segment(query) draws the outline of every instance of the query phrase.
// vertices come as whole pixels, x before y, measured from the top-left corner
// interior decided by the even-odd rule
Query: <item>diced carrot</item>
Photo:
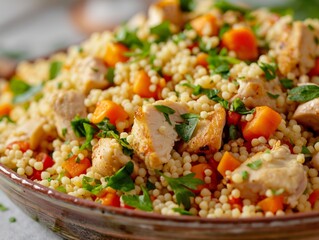
[[[255,108],[254,118],[250,121],[245,123],[242,128],[243,138],[250,142],[253,138],[257,138],[262,136],[266,138],[267,139],[275,132],[279,125],[282,119],[281,115],[269,107],[267,106],[261,106]]]
[[[237,125],[241,118],[241,115],[239,113],[230,111],[227,111],[227,115],[226,120],[228,126],[233,125]]]
[[[278,210],[283,210],[284,208],[284,197],[281,195],[277,196],[274,196],[268,197],[260,201],[257,205],[265,212],[271,212],[275,214]]]
[[[213,168],[213,167],[206,163],[202,163],[192,166],[191,171],[192,173],[196,173],[194,177],[199,179],[205,182],[205,178],[206,176],[205,171],[207,170],[209,170],[213,173],[209,176],[210,178],[210,183],[206,183],[199,185],[195,191],[198,192],[200,192],[203,188],[207,188],[211,190],[216,190],[218,183],[217,176],[215,171]]]
[[[130,50],[124,45],[119,43],[110,43],[106,45],[106,53],[104,59],[104,60],[108,66],[115,67],[115,65],[119,62],[126,62],[128,59],[128,57],[124,54]]]
[[[137,94],[142,97],[145,98],[153,98],[157,100],[161,97],[159,96],[162,89],[165,85],[165,79],[161,79],[160,84],[161,85],[157,86],[155,91],[154,92],[150,91],[151,82],[150,78],[146,72],[144,70],[140,70],[136,75],[134,80],[133,87],[133,93]]]
[[[315,65],[309,72],[308,75],[311,77],[315,76],[319,76],[319,58],[316,58]]]
[[[227,151],[226,151],[223,156],[219,164],[218,165],[217,169],[219,173],[223,176],[226,176],[226,171],[232,171],[234,170],[241,165],[241,162],[237,159],[230,153]]]
[[[12,109],[12,105],[8,103],[4,103],[0,104],[0,117],[2,116],[9,115]]]
[[[209,13],[208,13],[193,19],[190,23],[190,24],[195,31],[196,31],[198,35],[203,36],[215,36],[218,34],[219,28],[217,22],[217,20],[215,16]]]
[[[23,153],[30,149],[30,144],[28,142],[24,141],[15,141],[7,145],[7,149],[13,149],[13,145],[17,145],[19,146],[19,150],[23,152]]]
[[[200,53],[197,55],[197,59],[196,62],[197,60],[197,65],[198,65],[202,66],[206,68],[208,67],[208,63],[207,59],[209,55],[206,53]]]
[[[120,198],[116,193],[112,192],[108,192],[105,196],[98,198],[95,200],[106,206],[120,207]]]
[[[102,121],[105,117],[109,118],[110,122],[114,124],[118,121],[122,121],[128,118],[129,115],[127,113],[121,105],[119,105],[112,101],[108,100],[103,100],[98,103],[96,108],[92,115],[91,122],[96,124]]]
[[[240,27],[242,28],[235,28],[228,31],[223,35],[222,40],[222,45],[228,49],[229,50],[234,51],[239,59],[246,60],[255,60],[258,56],[258,47],[256,38],[252,30],[248,28],[244,27]]]
[[[317,189],[313,191],[309,196],[308,200],[310,203],[312,207],[316,204],[315,203],[319,200],[319,189]]]
[[[73,156],[62,163],[62,168],[67,171],[68,174],[72,177],[78,176],[85,173],[88,168],[91,167],[91,163],[89,159],[87,158],[80,160],[77,155],[75,155]]]

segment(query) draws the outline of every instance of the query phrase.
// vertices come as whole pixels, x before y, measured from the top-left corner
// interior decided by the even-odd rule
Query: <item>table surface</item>
[[[48,240],[59,240],[63,239],[56,235],[48,229],[40,224],[29,217],[16,206],[12,203],[10,199],[0,190],[0,204],[7,208],[7,211],[0,211],[0,227],[1,239],[6,240],[26,240],[24,239],[41,240],[45,239]],[[14,218],[17,220],[14,222],[10,222],[10,218]]]

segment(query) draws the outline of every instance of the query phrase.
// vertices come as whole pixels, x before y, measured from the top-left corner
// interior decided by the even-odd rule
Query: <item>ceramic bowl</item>
[[[16,173],[0,164],[0,189],[4,191],[12,201],[32,218],[36,220],[64,238],[69,239],[148,239],[152,240],[159,239],[201,239],[224,240],[271,239],[319,239],[319,212],[300,213],[288,216],[263,218],[231,219],[203,219],[196,217],[182,216],[178,217],[170,216],[165,216],[126,209],[104,206],[91,201],[81,199],[64,194],[43,186],[32,181],[21,177]]]

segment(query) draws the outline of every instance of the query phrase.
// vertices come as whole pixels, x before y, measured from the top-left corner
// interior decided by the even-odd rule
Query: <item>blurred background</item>
[[[52,52],[80,42],[84,39],[93,31],[99,31],[103,29],[109,29],[126,20],[135,13],[146,10],[148,5],[155,0],[9,0],[0,0],[0,68],[10,60],[18,61],[24,59],[30,59],[46,55]],[[286,8],[291,8],[294,12],[295,18],[315,17],[319,17],[319,0],[231,0],[231,2],[237,2],[246,3],[254,7],[265,6],[274,8],[279,11]]]

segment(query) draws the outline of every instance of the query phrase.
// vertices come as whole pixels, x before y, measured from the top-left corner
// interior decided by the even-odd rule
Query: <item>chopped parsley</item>
[[[286,89],[290,89],[293,88],[293,80],[285,78],[286,79],[281,79],[280,82],[282,86]]]
[[[82,179],[82,187],[86,190],[90,192],[95,195],[99,194],[103,188],[100,180],[92,178],[85,176]]]
[[[288,99],[293,101],[300,102],[306,102],[314,99],[319,97],[319,86],[315,85],[304,85],[291,89],[288,93]]]
[[[174,192],[178,204],[184,204],[182,205],[186,208],[184,209],[190,209],[191,206],[190,197],[194,197],[196,195],[190,190],[196,190],[199,185],[203,184],[203,181],[199,179],[194,177],[195,176],[194,172],[178,178],[173,178],[166,176],[162,173],[158,172],[162,177],[164,177],[167,182],[171,188]]]
[[[62,136],[65,137],[67,133],[67,128],[63,128],[62,131]]]
[[[115,36],[116,41],[121,43],[125,45],[129,48],[136,47],[142,47],[143,45],[142,41],[137,37],[136,32],[137,31],[131,31],[126,27],[121,27],[117,32]]]
[[[248,172],[244,170],[243,172],[242,170],[241,176],[242,174],[242,179],[245,180],[247,180],[249,177],[249,173]]]
[[[230,111],[240,113],[238,114],[245,115],[254,113],[255,109],[250,110],[246,108],[244,104],[241,100],[242,99],[236,98],[232,103],[230,107]]]
[[[90,124],[85,122],[84,124],[83,122],[83,126],[84,128],[86,141],[84,142],[80,148],[81,150],[88,149],[90,150],[92,148],[91,141],[93,140],[94,136],[97,131],[97,129]]]
[[[140,196],[136,195],[123,195],[122,198],[123,202],[127,205],[144,211],[152,211],[153,209],[152,201],[151,200],[148,191],[142,186],[141,188],[143,192],[143,195]]]
[[[231,140],[235,140],[238,139],[239,135],[239,132],[236,126],[234,125],[230,125],[229,130],[229,136]]]
[[[62,69],[63,65],[63,63],[59,61],[53,61],[52,63],[51,61],[49,72],[49,80],[51,80],[57,77],[60,73]]]
[[[247,14],[249,11],[250,10],[233,4],[232,4],[225,0],[216,0],[214,6],[215,7],[219,9],[223,12],[230,11],[235,11],[239,12],[243,14]]]
[[[90,121],[86,118],[82,118],[78,116],[76,116],[71,122],[71,126],[74,132],[77,137],[85,137],[86,135],[86,131],[84,127],[84,124],[90,124]]]
[[[179,0],[180,4],[180,7],[183,12],[190,12],[194,10],[196,6],[195,0]]]
[[[10,217],[9,220],[10,223],[13,223],[17,221],[15,217]]]
[[[270,98],[275,99],[276,99],[281,95],[277,94],[273,94],[269,92],[267,92],[267,94]]]
[[[113,84],[114,82],[115,73],[115,69],[113,67],[109,67],[105,75],[105,79],[110,83]]]
[[[172,210],[175,212],[182,214],[180,215],[186,215],[190,216],[194,215],[190,212],[181,208],[173,208]]]
[[[132,180],[131,175],[132,174],[134,169],[134,165],[132,161],[129,161],[125,166],[120,169],[112,176],[108,179],[107,183],[107,187],[110,187],[116,190],[119,190],[124,192],[128,192],[134,189],[135,187],[134,181]]]
[[[0,122],[6,119],[8,121],[6,122],[14,123],[14,121],[9,117],[11,116],[5,115],[1,116],[0,117]]]
[[[147,190],[152,190],[156,189],[155,184],[151,182],[148,180],[147,179],[146,186]]]
[[[284,193],[285,191],[285,189],[283,188],[281,188],[277,190],[271,189],[271,191],[273,196],[278,196]]]
[[[175,113],[175,110],[167,106],[163,105],[154,105],[154,106],[159,112],[163,113],[164,116],[167,122],[171,125],[173,124],[171,122],[169,116],[170,115]]]
[[[23,103],[28,101],[33,97],[35,97],[35,100],[39,100],[42,97],[40,93],[42,90],[44,85],[40,84],[35,86],[30,86],[30,87],[27,91],[22,94],[18,95],[15,95],[13,99],[13,103]]]
[[[219,38],[221,39],[225,33],[231,29],[231,26],[228,24],[224,24],[221,28],[219,32]]]
[[[158,42],[165,41],[172,35],[170,28],[170,23],[169,21],[165,21],[160,24],[151,28],[150,31],[151,34],[157,35],[158,39],[156,40],[160,41]]]
[[[270,63],[270,64],[262,62],[261,62],[258,64],[259,66],[263,71],[265,75],[266,80],[269,81],[275,79],[277,75],[276,76],[277,66],[275,63]]]
[[[60,186],[56,188],[56,190],[63,193],[67,193],[67,192],[64,186]]]
[[[302,146],[302,151],[300,152],[307,155],[312,153],[310,151],[306,146]]]
[[[253,170],[258,170],[262,165],[262,160],[260,159],[258,160],[257,160],[253,162],[247,164],[247,166]]]
[[[8,210],[8,208],[4,206],[4,205],[0,203],[0,212],[4,212]]]
[[[30,85],[19,78],[13,77],[10,81],[9,83],[9,87],[11,91],[13,94],[13,103],[23,103],[29,100],[34,96],[38,95],[38,93],[42,90],[43,86],[44,85],[40,84],[35,86]]]
[[[196,114],[186,113],[187,114],[182,114],[181,116],[184,120],[184,122],[175,126],[175,129],[177,133],[182,139],[183,141],[188,142],[191,138],[194,132],[198,122],[199,118],[200,117]]]

